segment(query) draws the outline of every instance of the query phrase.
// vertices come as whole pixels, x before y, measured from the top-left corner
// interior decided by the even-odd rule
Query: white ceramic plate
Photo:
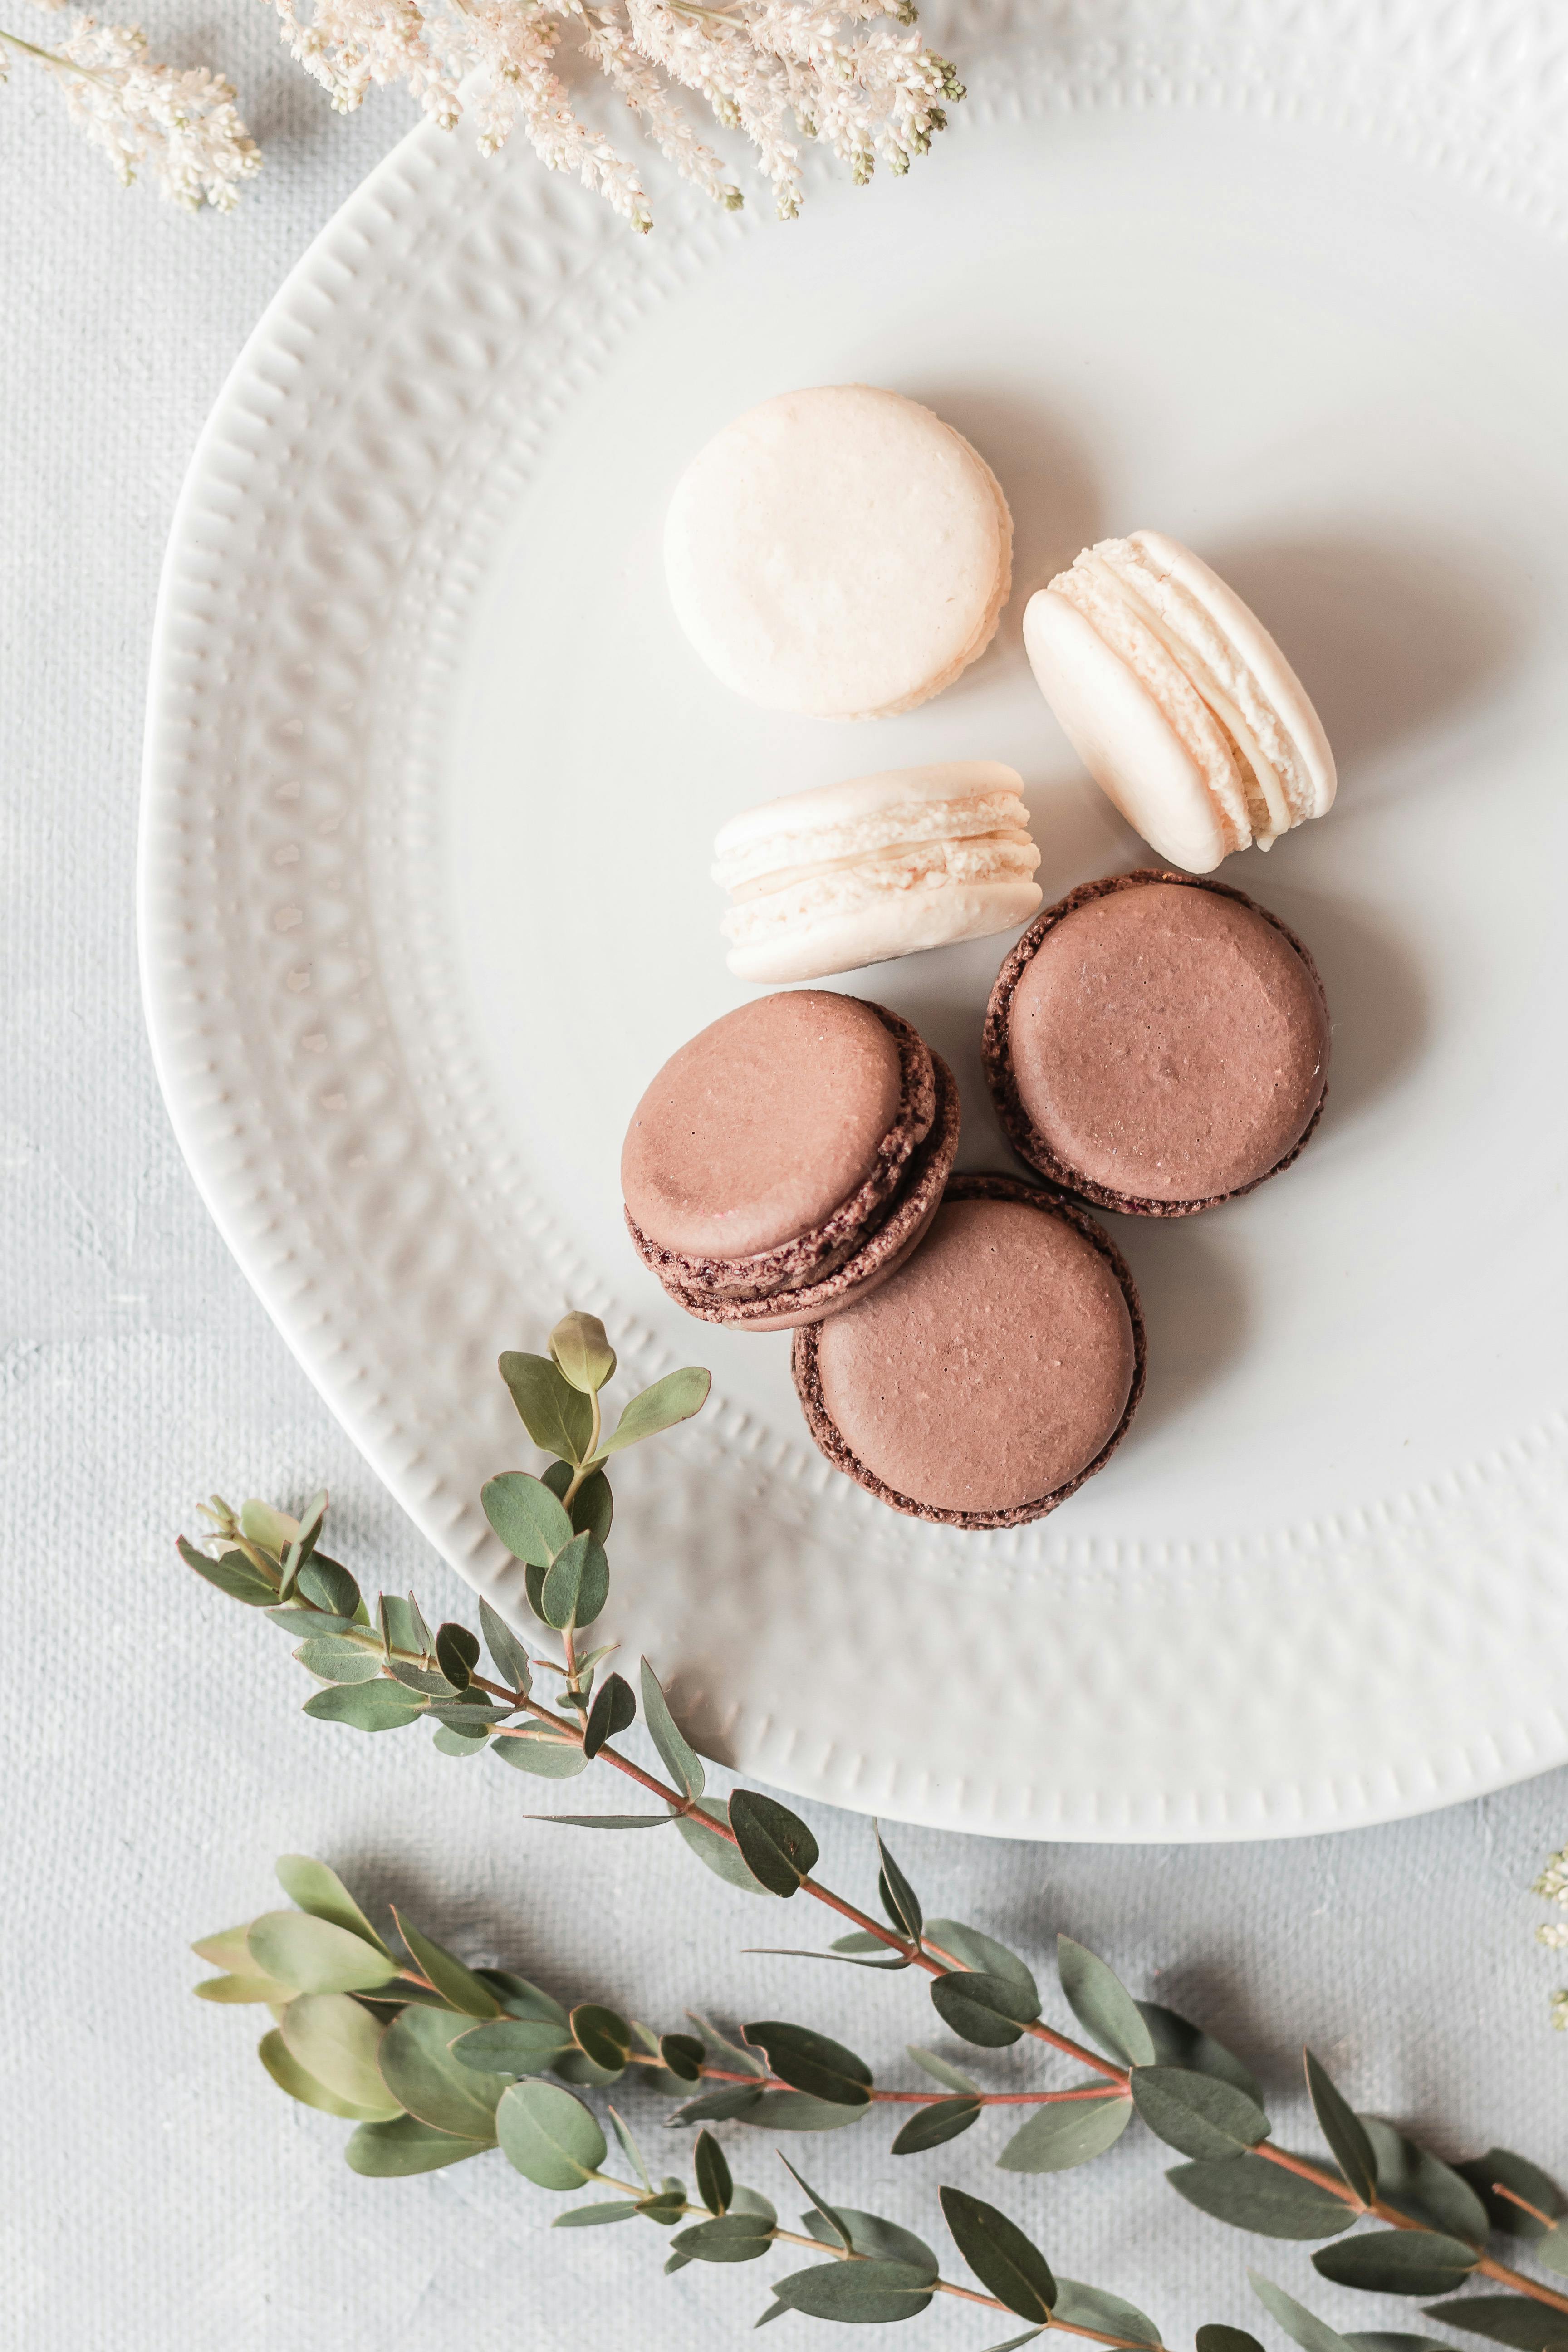
[[[1044,1838],[1195,1840],[1283,1834],[1381,1820],[1485,1790],[1568,1758],[1563,999],[1568,649],[1568,83],[1558,7],[1086,3],[941,24],[972,88],[952,130],[905,184],[816,192],[793,228],[671,204],[646,244],[532,163],[420,131],[374,173],[295,271],[243,354],[195,457],[174,526],[157,625],[145,786],[141,902],[149,1018],[172,1115],[212,1213],[322,1395],[431,1540],[482,1591],[513,1592],[475,1501],[483,1475],[531,1459],[492,1369],[501,1346],[535,1344],[567,1301],[599,1310],[638,1375],[696,1359],[715,1369],[713,1408],[621,1474],[614,1632],[653,1656],[704,1746],[782,1788],[910,1820]],[[1342,775],[1331,818],[1225,866],[1312,945],[1336,1019],[1332,1092],[1319,1138],[1289,1178],[1196,1223],[1113,1223],[1142,1287],[1151,1336],[1148,1398],[1113,1465],[1047,1522],[1001,1537],[922,1528],[879,1508],[810,1449],[788,1381],[787,1343],[687,1324],[636,1264],[618,1220],[618,1141],[642,1085],[677,1044],[744,994],[724,971],[707,853],[719,821],[755,799],[868,769],[963,756],[1002,757],[1026,776],[1048,897],[1141,856],[1047,719],[1019,650],[1022,594],[1094,537],[1149,523],[1189,540],[1258,605],[1321,700]],[[767,717],[725,693],[679,637],[661,587],[660,519],[680,466],[731,415],[786,386],[847,379],[890,384],[929,402],[977,443],[1014,502],[1020,583],[997,646],[943,698],[902,719],[847,728]],[[1001,940],[846,977],[912,1017],[961,1072],[967,1166],[1006,1165],[977,1076],[977,1028]]]

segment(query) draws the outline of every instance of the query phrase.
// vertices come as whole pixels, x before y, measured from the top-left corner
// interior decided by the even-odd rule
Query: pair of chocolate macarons
[[[967,1529],[1011,1527],[1045,1516],[1105,1464],[1127,1430],[1143,1385],[1146,1339],[1136,1288],[1119,1250],[1081,1204],[1137,1215],[1186,1216],[1235,1198],[1291,1164],[1321,1114],[1330,1043],[1327,1008],[1312,957],[1292,932],[1237,890],[1181,874],[1142,870],[1087,885],[1037,916],[1003,963],[985,1013],[982,1061],[1005,1132],[1038,1180],[952,1173],[959,1136],[958,1089],[942,1058],[888,1007],[809,988],[766,996],[718,1020],[672,1056],[644,1094],[626,1139],[622,1171],[627,1225],[642,1260],[688,1313],[743,1329],[792,1331],[794,1380],[814,1439],[827,1459],[894,1509]]]

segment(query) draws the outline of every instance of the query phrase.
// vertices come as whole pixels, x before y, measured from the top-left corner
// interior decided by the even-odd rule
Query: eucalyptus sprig
[[[495,2084],[490,2116],[546,2113],[575,2137],[546,2187],[606,2179],[579,2156],[602,2129],[574,2092],[539,2081],[548,2072],[580,2088],[609,2084],[636,2067],[664,2085],[699,2086],[673,2120],[819,2131],[858,2123],[878,2104],[911,2106],[892,2152],[912,2156],[960,2137],[996,2105],[1032,2109],[994,2160],[1012,2172],[1058,2172],[1107,2152],[1136,2117],[1186,2160],[1167,2175],[1184,2200],[1213,2218],[1270,2238],[1343,2241],[1311,2257],[1324,2277],[1375,2292],[1439,2296],[1483,2277],[1507,2290],[1426,2306],[1429,2315],[1521,2352],[1568,2343],[1568,2294],[1500,2260],[1493,2240],[1531,2241],[1541,2266],[1568,2279],[1563,2199],[1540,2169],[1504,2150],[1451,2168],[1382,2120],[1356,2115],[1310,2053],[1307,2084],[1331,2163],[1278,2147],[1259,2084],[1204,2029],[1131,1994],[1099,1956],[1064,1936],[1056,1954],[1061,1994],[1088,2042],[1046,2021],[1037,1979],[1025,1959],[977,1929],[925,1916],[919,1895],[877,1832],[879,1918],[817,1880],[818,1846],[806,1822],[775,1799],[742,1787],[722,1801],[706,1795],[704,1769],[646,1659],[633,1685],[577,1640],[606,1606],[613,1503],[605,1465],[616,1452],[691,1417],[707,1399],[706,1371],[675,1371],[630,1401],[607,1435],[600,1399],[616,1367],[602,1323],[571,1314],[551,1334],[548,1356],[505,1354],[500,1369],[531,1439],[554,1458],[542,1475],[504,1471],[481,1490],[490,1527],[521,1566],[528,1607],[562,1653],[539,1654],[482,1599],[479,1615],[494,1676],[479,1673],[480,1639],[461,1623],[430,1630],[415,1597],[380,1596],[373,1617],[352,1573],[319,1549],[328,1497],[319,1494],[299,1520],[258,1502],[237,1514],[215,1496],[216,1558],[180,1538],[181,1556],[209,1582],[303,1637],[295,1654],[320,1685],[304,1712],[374,1732],[432,1717],[437,1750],[461,1759],[485,1752],[541,1779],[574,1778],[595,1760],[637,1783],[658,1811],[543,1816],[599,1830],[674,1827],[704,1865],[754,1896],[811,1896],[851,1926],[820,1958],[889,1971],[921,1971],[940,2020],[957,2038],[984,2050],[1040,2043],[1087,2070],[1073,2082],[989,2092],[942,2057],[910,2048],[938,2092],[882,2089],[859,2055],[811,2028],[772,2020],[748,2024],[722,2066],[694,2036],[658,2038],[595,2003],[563,2011],[519,1980],[467,1971],[468,2007],[426,1958],[462,1966],[405,1931],[413,1973],[376,1945],[385,1974],[363,1982],[290,1982],[272,1964],[275,1929],[234,1931],[248,1958],[211,1998],[342,1997],[363,2011],[377,1987],[402,1980],[394,2054],[422,2035],[420,2063],[448,2070],[471,2101],[476,2065]],[[487,2136],[446,2129],[398,2090],[402,2113],[365,2110],[350,2147],[362,2169],[421,2169],[478,2153]],[[685,2259],[737,2260],[747,2230],[763,2252],[775,2224],[700,2234],[731,2215],[709,2206],[678,2249]],[[1273,2289],[1269,2308],[1308,2352],[1394,2352],[1394,2347],[1342,2339]],[[908,2316],[944,2291],[931,2259],[930,2279],[882,2284],[904,2304],[821,2316]],[[653,2219],[696,2210],[647,2181],[606,2184]],[[435,2002],[479,2023],[435,2056],[421,2010]],[[669,1780],[647,1771],[612,1743],[637,1719],[640,1716]],[[1156,2340],[1131,2325],[1100,2330],[1064,2319],[1059,2304],[1020,2315],[1128,2345]],[[342,2097],[293,2050],[281,2021],[268,2065]],[[812,2310],[852,2293],[790,2282],[784,2306]],[[896,2264],[905,2258],[860,2247],[838,2230],[836,2261]],[[552,1706],[536,1694],[535,1672],[558,1678]],[[349,1918],[330,1912],[327,1923],[365,1939]],[[1385,2226],[1342,2237],[1362,2220]],[[258,1978],[274,1991],[232,1989]]]

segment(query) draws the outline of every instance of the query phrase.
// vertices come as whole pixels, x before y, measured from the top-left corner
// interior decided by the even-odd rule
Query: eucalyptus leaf
[[[907,2045],[907,2054],[931,2077],[954,2092],[980,2095],[981,2085],[962,2070],[939,2055],[916,2045]]]
[[[1524,2241],[1540,2241],[1547,2234],[1544,2223],[1512,2199],[1521,2198],[1554,2221],[1568,2212],[1568,2202],[1552,2179],[1531,2161],[1495,2147],[1482,2155],[1453,2168],[1479,2196],[1494,2231]],[[1500,2194],[1500,2189],[1512,2191],[1511,2197]]]
[[[1486,2208],[1471,2185],[1448,2165],[1421,2147],[1387,2122],[1370,2116],[1360,2118],[1375,2159],[1379,2197],[1397,2210],[1437,2231],[1484,2247],[1489,2232]]]
[[[1072,1939],[1061,1935],[1058,1939],[1058,1972],[1063,1992],[1079,2021],[1104,2050],[1128,2066],[1153,2066],[1157,2061],[1152,2034],[1131,1995],[1103,1960]]]
[[[549,2020],[504,2017],[461,2032],[451,2045],[453,2057],[462,2064],[485,2072],[518,2075],[542,2074],[552,2068],[561,2054],[572,2046],[567,2027]]]
[[[386,1671],[397,1683],[426,1697],[440,1700],[449,1700],[458,1696],[455,1687],[438,1669],[419,1664],[401,1657],[394,1657],[387,1664]]]
[[[1058,2276],[1053,2315],[1055,2323],[1128,2338],[1157,2347],[1162,2344],[1161,2330],[1142,2311],[1116,2294]],[[1262,2352],[1262,2347],[1254,2347],[1254,2352]]]
[[[922,2267],[892,2261],[869,2260],[847,2263],[836,2261],[794,2273],[773,2283],[774,2299],[787,2310],[797,2310],[812,2316],[850,2324],[881,2324],[912,2317],[928,2307],[933,2296],[930,2282]]]
[[[1454,2352],[1454,2348],[1436,2338],[1418,2334],[1397,2331],[1359,2331],[1347,2334],[1345,2340],[1356,2352]]]
[[[617,2012],[600,2004],[585,2003],[575,2006],[570,2012],[570,2022],[574,2041],[581,2051],[599,2068],[619,2074],[628,2063],[631,2045],[631,2031],[628,2021]]]
[[[526,1696],[531,1686],[531,1671],[525,1645],[488,1601],[481,1598],[479,1604],[480,1623],[486,1645],[502,1685],[521,1696]]]
[[[1303,2052],[1306,2083],[1319,2126],[1342,2176],[1363,2206],[1371,2207],[1376,2193],[1378,2164],[1365,2129],[1310,2049]]]
[[[376,2059],[384,2029],[363,2006],[346,1993],[303,1994],[289,2002],[279,2024],[283,2041],[297,2064],[366,2119],[386,2119],[404,2111],[401,2102],[389,2094]]]
[[[999,2168],[1020,2172],[1047,2172],[1070,2169],[1103,2153],[1119,2139],[1131,2119],[1132,2100],[1109,2088],[1106,2097],[1043,2104],[1008,2141],[997,2159]]]
[[[920,2109],[901,2126],[891,2144],[890,2153],[896,2156],[921,2153],[958,2137],[972,2126],[983,2111],[979,2098],[957,2094]]]
[[[707,1821],[727,1822],[728,1811],[722,1801],[705,1798],[697,1801],[696,1812],[672,1814],[682,1840],[703,1864],[732,1887],[754,1895],[767,1895],[771,1891],[755,1877],[736,1844],[703,1824]]]
[[[471,2019],[492,2020],[501,2013],[501,2003],[492,1990],[454,1954],[406,1921],[394,1906],[393,1915],[400,1934],[418,1969],[449,2005]]]
[[[806,1824],[782,1804],[755,1791],[739,1788],[729,1798],[728,1818],[743,1858],[754,1877],[773,1895],[791,1897],[815,1867],[819,1856],[817,1843]]]
[[[553,1738],[543,1738],[533,1732],[507,1732],[492,1738],[491,1752],[512,1768],[540,1778],[559,1779],[576,1777],[587,1769],[588,1760],[579,1745]]]
[[[1232,2159],[1260,2145],[1270,2130],[1268,2116],[1247,2095],[1218,2078],[1181,2068],[1157,2065],[1134,2065],[1129,2077],[1133,2101],[1142,2120],[1155,2135],[1193,2160],[1207,2162]]]
[[[572,1538],[572,1524],[558,1499],[541,1480],[522,1472],[509,1472],[491,1479],[481,1487],[481,1503],[493,1531],[516,1559],[544,1570]]]
[[[377,1679],[382,1675],[383,1662],[380,1654],[335,1636],[315,1636],[301,1643],[293,1653],[296,1661],[318,1680],[330,1685],[358,1685]]]
[[[558,1631],[584,1627],[595,1622],[609,1597],[609,1569],[604,1548],[587,1531],[575,1533],[544,1572],[540,1612],[547,1624]]]
[[[457,2057],[452,2044],[469,2029],[467,2018],[424,2005],[410,2005],[388,2025],[380,2042],[379,2063],[383,2079],[394,2097],[411,2114],[437,2132],[489,2145],[495,2139],[495,2105],[506,2085],[501,2076],[483,2074]]]
[[[692,2036],[676,2032],[659,2037],[658,2053],[667,2070],[681,2082],[693,2082],[700,2079],[705,2053],[704,2042]]]
[[[674,1721],[663,1687],[646,1657],[639,1664],[644,1720],[652,1740],[673,1781],[684,1795],[694,1800],[702,1798],[706,1778],[702,1763]]]
[[[415,1721],[426,1711],[427,1701],[394,1682],[380,1678],[355,1685],[340,1685],[320,1690],[303,1704],[302,1712],[316,1719],[341,1722],[368,1734],[403,1727]]]
[[[892,1925],[914,1943],[919,1945],[923,1924],[921,1906],[908,1880],[884,1843],[879,1823],[874,1827],[880,1865],[879,1875],[879,1894],[886,1914]]]
[[[686,1368],[665,1376],[635,1397],[625,1407],[614,1433],[600,1442],[600,1457],[606,1456],[658,1433],[695,1415],[706,1402],[711,1384],[710,1372],[697,1368]]]
[[[513,2084],[503,2094],[496,2112],[496,2131],[503,2152],[514,2168],[541,2188],[563,2191],[578,2188],[595,2175],[608,2153],[604,2136],[591,2111],[571,2092],[552,2084],[531,2079]]]
[[[280,2029],[276,2028],[262,2038],[257,2053],[274,2082],[297,2102],[341,2118],[360,2121],[385,2116],[389,2111],[384,2093],[379,2105],[368,2108],[356,2105],[315,2078],[299,2062],[289,2048]]]
[[[1307,2242],[1336,2235],[1352,2226],[1356,2210],[1318,2185],[1254,2155],[1215,2163],[1194,2163],[1172,2168],[1165,2177],[1183,2197],[1213,2218],[1254,2233],[1276,2239]]]
[[[435,1654],[439,1669],[456,1690],[466,1690],[479,1664],[480,1646],[478,1638],[468,1628],[459,1623],[448,1622],[439,1627],[436,1636]]]
[[[1018,2042],[1023,2026],[1038,2017],[1038,2002],[1013,1979],[991,1974],[966,1970],[946,1973],[929,1981],[930,1997],[939,2015],[951,2031],[976,2046],[1001,2047]]]
[[[560,2080],[575,2087],[603,2087],[617,2083],[626,2070],[620,2066],[604,2066],[574,2044],[555,2062],[551,2070]]]
[[[247,1973],[228,1973],[203,1980],[191,1989],[196,1997],[222,2005],[274,2005],[287,2002],[295,1998],[294,1989],[254,1972]]]
[[[535,1355],[508,1350],[500,1356],[498,1366],[519,1414],[535,1444],[550,1454],[562,1456],[576,1466],[585,1458],[592,1430],[593,1415],[590,1399],[566,1378],[556,1362]]]
[[[641,2150],[628,2126],[614,2105],[609,2105],[608,2113],[617,2143],[642,2181],[646,2191],[653,2193],[653,2183]]]
[[[1392,2229],[1354,2234],[1312,2254],[1313,2268],[1333,2283],[1371,2292],[1417,2296],[1450,2293],[1462,2284],[1479,2259],[1475,2246],[1435,2231]]]
[[[847,2224],[837,2210],[810,2185],[792,2164],[781,2153],[780,2160],[796,2184],[807,2197],[817,2212],[827,2224],[841,2246],[847,2251],[851,2248],[851,2234]]]
[[[935,2252],[917,2234],[884,2217],[842,2205],[835,2209],[837,2219],[848,2231],[852,2252],[864,2258],[897,2261],[924,2270],[929,2279],[935,2280],[939,2266]],[[819,2211],[813,2210],[801,2216],[802,2227],[820,2243],[837,2245],[839,2242]]]
[[[189,1947],[193,1952],[214,1966],[237,1974],[259,1978],[261,1973],[249,1952],[247,1938],[250,1921],[195,1941]]]
[[[772,2242],[773,2222],[761,2215],[743,2212],[729,2212],[685,2229],[671,2242],[675,2252],[687,2260],[718,2263],[737,2263],[752,2261],[766,2253]]]
[[[1221,2324],[1210,2323],[1200,2326],[1195,2332],[1196,2352],[1265,2352],[1265,2347],[1247,2331]],[[1356,2344],[1357,2338],[1348,2336],[1347,2343]]]
[[[1521,2294],[1468,2294],[1454,2301],[1423,2306],[1424,2315],[1444,2322],[1457,2329],[1512,2347],[1512,2352],[1547,2352],[1547,2347],[1568,2340],[1568,2322],[1562,2312]]]
[[[734,2186],[730,2168],[722,2148],[710,2133],[704,2129],[700,2132],[694,2149],[693,2163],[698,2193],[708,2211],[721,2217],[728,2209],[733,2197]]]
[[[384,1592],[378,1597],[376,1617],[384,1655],[390,1663],[395,1654],[405,1663],[412,1659],[422,1664],[429,1653],[422,1615],[410,1599]]]
[[[792,2089],[764,2091],[755,2106],[743,2116],[749,2126],[773,2131],[835,2131],[861,2121],[870,2110],[866,2105],[845,2105]]]
[[[635,2209],[637,2213],[661,2227],[669,2228],[683,2218],[689,2207],[684,2184],[672,2177],[666,2179],[661,2189],[638,2200]]]
[[[864,2061],[839,2042],[811,2030],[775,2020],[749,2023],[742,2029],[748,2042],[763,2050],[773,2074],[790,2087],[833,2105],[859,2108],[868,2104],[872,2075]]]
[[[562,2028],[563,2043],[568,2038],[566,2009],[552,1996],[514,1971],[483,1968],[476,1971],[497,1994],[507,2014],[518,2020],[548,2021]]]
[[[251,1924],[247,1940],[250,1955],[261,1972],[301,1992],[332,1992],[373,1990],[398,1975],[397,1966],[382,1947],[367,1943],[361,1935],[329,1919],[296,1910],[266,1913]]]
[[[952,2187],[943,2186],[938,2193],[945,2220],[963,2260],[985,2287],[1020,2317],[1042,2325],[1049,2322],[1056,2298],[1056,2284],[1045,2257],[1016,2223],[991,2205]]]
[[[297,1539],[301,1529],[299,1520],[264,1502],[252,1498],[245,1503],[239,1515],[239,1524],[244,1536],[279,1560],[290,1543]]]
[[[267,1608],[264,1612],[269,1621],[291,1635],[310,1636],[347,1633],[354,1630],[372,1630],[363,1619],[318,1610],[303,1602],[297,1597],[289,1603]]]
[[[544,1483],[568,1510],[573,1532],[590,1532],[601,1546],[606,1542],[613,1521],[614,1505],[610,1486],[603,1470],[595,1470],[582,1483],[569,1506],[563,1502],[574,1474],[569,1463],[554,1464],[542,1474]]]
[[[182,1559],[203,1580],[226,1596],[252,1607],[269,1607],[279,1601],[279,1591],[243,1552],[231,1549],[212,1560],[181,1536],[177,1547]]]
[[[356,1580],[347,1569],[337,1562],[315,1555],[304,1563],[297,1580],[297,1591],[315,1608],[353,1621],[361,1607],[361,1593]]]
[[[595,1758],[609,1739],[627,1729],[636,1719],[637,1705],[629,1685],[618,1673],[608,1675],[595,1696],[585,1722],[583,1746],[585,1758]]]
[[[1279,2325],[1304,2352],[1347,2352],[1346,2339],[1273,2283],[1250,2270],[1247,2274],[1255,2294]]]
[[[1229,2083],[1261,2106],[1265,2104],[1262,2088],[1249,2068],[1210,2034],[1162,2004],[1139,2000],[1135,2004],[1148,2029],[1155,2048],[1155,2063],[1185,2067]]]
[[[432,1744],[438,1753],[459,1759],[481,1753],[489,1743],[489,1731],[482,1729],[477,1732],[460,1731],[442,1725],[434,1734]]]
[[[553,2217],[551,2227],[558,2228],[584,2227],[605,2225],[637,2218],[639,2206],[623,2199],[575,2208]]]
[[[359,2174],[378,2178],[405,2177],[439,2168],[479,2153],[487,2143],[443,2134],[405,2115],[392,2123],[363,2124],[351,2137],[345,2149],[346,2162]]]
[[[749,2116],[761,2103],[763,2092],[746,2085],[728,2085],[684,2104],[677,2112],[675,2119],[684,2123],[725,2121]]]
[[[924,1922],[924,1941],[937,1958],[950,1957],[961,1969],[1000,1978],[1015,1985],[1025,2000],[1034,2001],[1033,2017],[1039,2014],[1039,1994],[1035,1976],[1021,1958],[997,1940],[963,1923],[941,1917]]]
[[[668,1826],[672,1816],[668,1812],[654,1814],[533,1814],[531,1818],[555,1823],[601,1830],[627,1831],[649,1827]]]
[[[358,1937],[388,1959],[392,1957],[386,1945],[335,1872],[314,1857],[290,1854],[278,1858],[274,1872],[286,1895],[303,1912],[329,1922]]]
[[[550,1334],[549,1349],[552,1360],[574,1389],[590,1395],[605,1386],[614,1376],[617,1362],[603,1322],[595,1317],[574,1310],[559,1321]]]

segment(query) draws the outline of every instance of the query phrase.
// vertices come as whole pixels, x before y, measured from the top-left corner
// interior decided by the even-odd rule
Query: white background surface
[[[898,2048],[934,2024],[919,1987],[740,1955],[764,1919],[663,1840],[595,1840],[528,1824],[529,1789],[490,1767],[443,1764],[416,1734],[373,1743],[299,1718],[300,1678],[277,1634],[198,1589],[173,1559],[172,1537],[211,1486],[296,1499],[323,1478],[338,1496],[337,1549],[373,1579],[418,1581],[428,1609],[460,1613],[466,1598],[358,1464],[230,1265],[179,1163],[150,1074],[135,988],[131,872],[147,634],[167,518],[199,424],[254,317],[305,243],[407,118],[395,99],[343,123],[287,60],[259,8],[227,22],[154,16],[164,55],[227,64],[268,166],[234,220],[186,222],[140,192],[122,196],[26,73],[0,95],[6,294],[0,318],[5,877],[4,1554],[13,1680],[3,1728],[7,1937],[0,2180],[0,2344],[378,2347],[387,2341],[705,2347],[738,2342],[762,2304],[767,2266],[659,2278],[654,2232],[551,2236],[552,2202],[491,2157],[422,2181],[363,2183],[340,2164],[343,2126],[289,2106],[253,2062],[254,2018],[192,2003],[186,1940],[270,1905],[273,1853],[314,1850],[475,1957],[509,1959],[569,1998],[605,1998],[668,2029],[688,2001],[733,2018],[784,2013],[840,2032],[894,2081]],[[1268,1848],[1019,1847],[906,1831],[897,1850],[931,1906],[985,1925],[1038,1957],[1060,1926],[1231,2041],[1268,2082],[1284,2143],[1309,2137],[1291,2102],[1297,2045],[1310,2038],[1353,2096],[1466,2155],[1497,2138],[1563,2170],[1568,2050],[1546,2027],[1558,1964],[1533,1947],[1530,1877],[1568,1831],[1568,1776],[1554,1775],[1474,1806],[1390,1829]],[[1206,2317],[1249,2325],[1248,2260],[1342,2326],[1411,2325],[1411,2312],[1316,2282],[1304,2249],[1238,2237],[1177,2203],[1146,2136],[1079,2174],[1037,2181],[984,2173],[990,2123],[943,2156],[893,2162],[874,2123],[789,2149],[825,2190],[933,2231],[936,2181],[956,2176],[1030,2222],[1060,2271],[1131,2294],[1178,2341]],[[828,1882],[869,1897],[866,1825],[815,1811]],[[1008,2331],[950,2307],[931,2311],[898,2341],[981,2347]],[[729,2130],[737,2173],[777,2193],[772,2151]],[[826,1940],[797,1904],[791,1937]]]

